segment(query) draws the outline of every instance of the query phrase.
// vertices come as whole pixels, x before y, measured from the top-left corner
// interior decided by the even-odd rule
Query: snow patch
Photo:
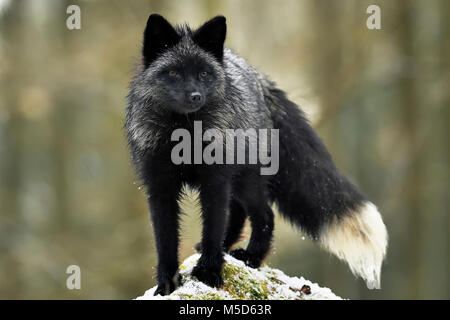
[[[222,274],[224,282],[224,286],[218,289],[210,287],[199,281],[191,275],[192,270],[200,257],[200,254],[194,254],[186,259],[180,267],[180,273],[182,277],[182,285],[169,296],[153,295],[156,289],[156,286],[148,290],[135,300],[234,300],[238,299],[245,300],[339,300],[343,299],[336,295],[328,288],[320,287],[317,283],[313,283],[301,277],[289,277],[279,270],[266,266],[256,269],[248,267],[241,261],[236,259],[229,255],[225,254],[225,262]]]

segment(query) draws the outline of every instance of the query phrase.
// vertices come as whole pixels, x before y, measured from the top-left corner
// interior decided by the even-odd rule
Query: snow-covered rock
[[[166,296],[153,296],[156,286],[146,291],[143,296],[137,298],[137,300],[233,300],[237,299],[244,300],[340,300],[341,298],[335,295],[330,289],[322,287],[301,277],[289,277],[279,270],[266,266],[256,269],[248,267],[241,261],[236,259],[229,255],[225,255],[225,262],[222,273],[224,284],[222,288],[217,289],[208,286],[199,281],[191,275],[192,270],[196,264],[200,256],[199,254],[194,254],[186,259],[180,267],[180,273],[182,276],[182,285],[170,295]]]

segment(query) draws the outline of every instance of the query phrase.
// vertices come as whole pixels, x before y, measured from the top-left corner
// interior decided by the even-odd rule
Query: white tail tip
[[[334,254],[339,258],[347,262],[351,270],[354,274],[363,278],[366,282],[368,289],[380,289],[380,280],[381,266],[386,253],[388,238],[387,231],[380,214],[375,205],[370,202],[365,202],[357,211],[356,209],[340,219],[336,219],[323,229],[320,236],[321,245]]]

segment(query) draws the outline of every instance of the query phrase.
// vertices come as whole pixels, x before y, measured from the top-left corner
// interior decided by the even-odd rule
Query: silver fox
[[[185,185],[199,190],[203,221],[202,239],[198,247],[202,254],[192,274],[206,284],[217,287],[222,285],[223,252],[228,252],[252,267],[259,267],[269,251],[274,227],[272,205],[276,205],[280,214],[302,230],[323,247],[348,263],[353,273],[363,278],[369,288],[379,288],[381,267],[386,251],[388,239],[386,228],[376,207],[363,196],[336,168],[326,148],[306,119],[302,111],[269,79],[247,64],[245,60],[224,47],[226,32],[226,19],[219,15],[195,30],[186,25],[174,27],[160,15],[152,14],[148,20],[144,35],[141,65],[131,83],[125,125],[133,161],[139,177],[146,187],[158,254],[158,287],[155,294],[170,294],[179,283],[178,268],[179,210],[178,201]],[[204,130],[217,129],[224,133],[228,129],[279,129],[279,170],[275,175],[265,176],[259,174],[260,164],[231,165],[223,164],[175,164],[170,160],[174,142],[170,138],[173,131],[182,127],[192,133],[194,121],[201,121]],[[238,240],[246,218],[251,221],[252,233],[248,247],[229,250]]]

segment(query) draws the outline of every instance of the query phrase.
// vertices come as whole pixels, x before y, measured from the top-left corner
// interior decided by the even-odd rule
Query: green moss
[[[223,300],[223,297],[217,294],[213,293],[207,293],[196,296],[198,295],[186,294],[181,294],[179,295],[181,299],[186,300]]]
[[[202,299],[207,300],[225,300],[220,295],[213,293],[208,293],[204,295],[200,298]]]
[[[199,298],[195,297],[191,294],[181,294],[179,295],[181,299],[186,300],[195,300]]]
[[[185,271],[188,267],[188,265],[184,262],[179,266],[179,270],[181,271]]]
[[[259,281],[255,279],[251,279],[250,274],[245,270],[236,266],[226,263],[225,263],[223,267],[222,274],[224,281],[225,288],[234,298],[239,299],[244,299],[259,300],[268,299],[269,293],[267,287],[267,283],[264,281]]]
[[[268,276],[268,278],[270,281],[280,285],[286,284],[284,282],[278,279],[274,276]]]

